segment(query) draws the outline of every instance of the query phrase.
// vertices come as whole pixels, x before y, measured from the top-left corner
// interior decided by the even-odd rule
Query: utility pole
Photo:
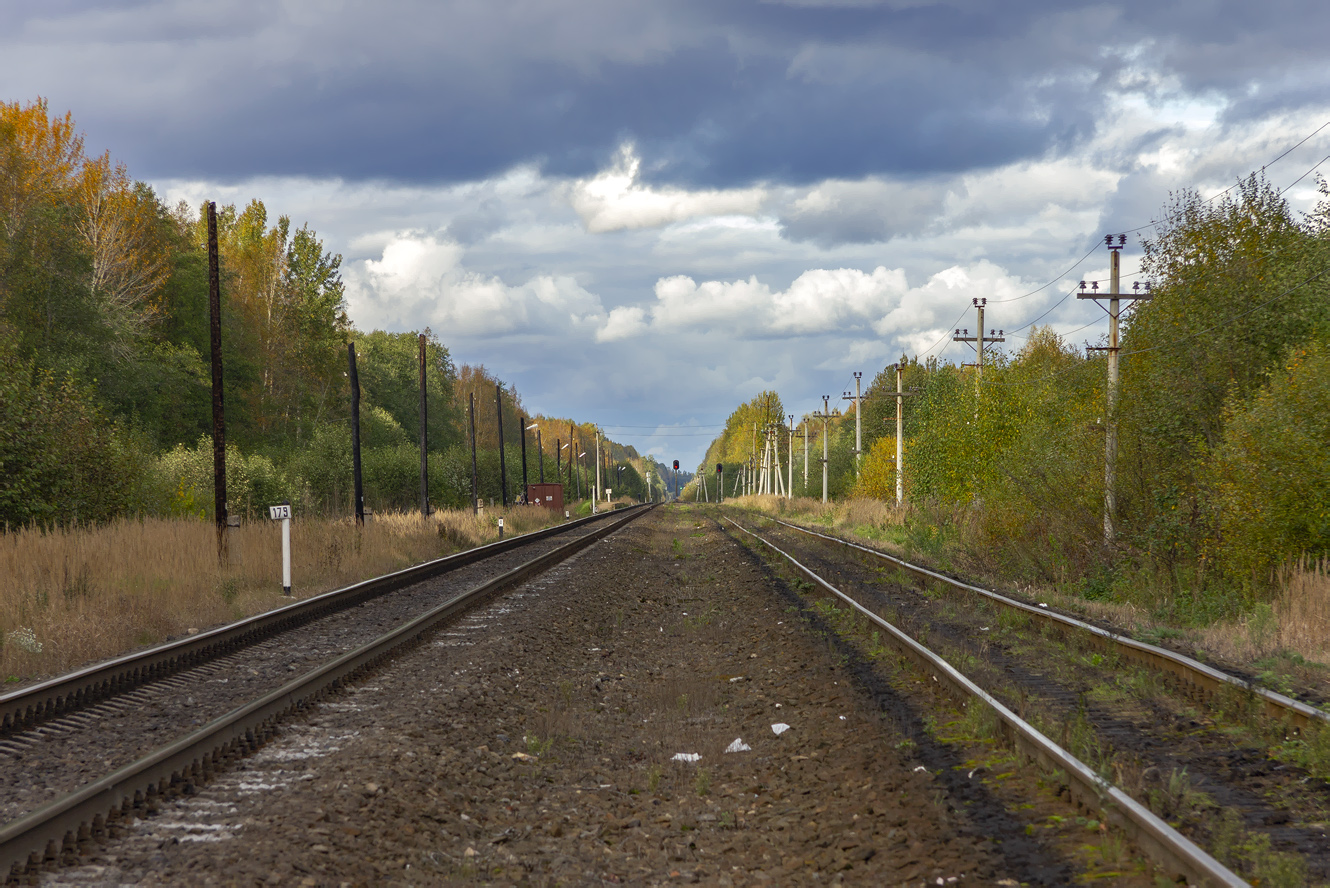
[[[1117,443],[1116,411],[1119,382],[1119,336],[1120,300],[1124,298],[1130,301],[1144,301],[1152,299],[1151,286],[1148,282],[1143,293],[1138,282],[1134,285],[1132,294],[1121,294],[1120,289],[1120,251],[1125,244],[1126,234],[1115,235],[1105,235],[1105,241],[1110,253],[1110,289],[1108,294],[1098,294],[1098,282],[1094,281],[1090,292],[1086,292],[1086,281],[1081,281],[1077,299],[1092,299],[1107,298],[1109,302],[1108,312],[1110,320],[1109,343],[1108,347],[1094,347],[1090,349],[1106,351],[1108,359],[1105,456],[1104,541],[1106,546],[1111,546],[1115,538],[1116,499],[1115,490]]]
[[[540,483],[545,483],[543,456],[542,429],[537,428],[537,439],[539,459],[539,475]]]
[[[981,382],[983,373],[985,344],[992,343],[1005,342],[1004,330],[990,330],[987,336],[983,331],[986,298],[973,298],[973,304],[977,312],[977,319],[978,327],[975,336],[970,336],[968,329],[957,329],[953,336],[953,341],[971,343],[977,354],[977,381]]]
[[[523,416],[518,418],[521,429],[522,484],[522,489],[518,502],[525,504],[528,499],[527,493],[528,483],[528,468],[526,448],[526,432],[528,431],[525,420],[527,418]]]
[[[598,511],[597,506],[600,494],[602,490],[601,486],[600,433],[598,429],[596,433],[595,456],[596,469],[595,478],[595,488],[593,491],[592,510],[594,514]]]
[[[860,412],[862,372],[856,370],[853,374],[855,379],[856,387],[853,397],[848,391],[843,392],[843,400],[853,400],[856,414],[855,435],[855,455],[856,479],[858,479],[862,449],[861,418]]]
[[[803,479],[806,491],[808,476],[809,452],[809,427],[807,417],[805,417],[803,423],[804,449],[803,447],[804,455]]]
[[[210,201],[207,206],[210,331],[211,360],[215,521],[219,563],[224,565],[228,561],[225,447],[225,433],[221,339],[221,325],[219,254],[215,203]]]
[[[419,413],[420,431],[419,435],[420,457],[420,499],[422,516],[429,516],[427,446],[427,388],[426,365],[426,337],[423,333],[419,335]]]
[[[824,453],[822,459],[822,501],[825,505],[828,500],[828,483],[829,479],[828,470],[829,462],[828,441],[829,437],[828,422],[830,418],[829,401],[829,395],[824,395],[824,411],[820,414],[813,415],[823,420],[823,447]]]
[[[354,512],[357,525],[364,525],[364,510],[359,418],[360,410],[360,387],[359,387],[354,343],[348,343],[349,373],[349,382],[351,393],[351,423],[353,478]]]
[[[907,365],[907,359],[903,354],[901,359],[895,366],[897,379],[896,402],[896,503],[898,507],[902,506],[904,501],[903,470],[903,401],[905,397],[915,394],[914,390],[905,393],[903,386],[903,380],[905,369]]]
[[[903,505],[903,386],[904,359],[897,364],[896,433],[896,503],[898,507]]]
[[[502,412],[502,385],[496,382],[496,410],[501,479],[501,501],[504,508],[508,508],[508,493],[506,485],[506,462],[503,435]]]
[[[471,456],[472,469],[471,478],[471,488],[473,511],[473,515],[479,515],[478,473],[477,464],[476,421],[475,395],[472,391],[469,395],[469,409]]]
[[[788,415],[789,420],[788,431],[789,436],[788,451],[788,466],[787,499],[792,499],[794,462],[793,455],[793,444],[795,428],[794,421],[794,415]]]

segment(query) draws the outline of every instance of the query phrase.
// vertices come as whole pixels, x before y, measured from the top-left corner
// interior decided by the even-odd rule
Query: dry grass
[[[253,522],[229,530],[227,564],[219,566],[214,526],[197,520],[120,520],[105,526],[52,530],[28,529],[0,535],[0,675],[11,689],[23,683],[277,607],[292,601],[281,594],[281,545],[277,522]],[[468,512],[440,511],[426,519],[415,513],[375,514],[360,529],[349,519],[297,519],[292,522],[292,569],[294,598],[304,598],[497,539],[497,516],[505,517],[505,534],[524,533],[563,519],[547,509],[517,506],[509,510],[488,509],[479,519]]]
[[[1317,561],[1304,560],[1286,569],[1280,578],[1280,593],[1270,606],[1260,605],[1242,621],[1207,627],[1200,635],[1206,648],[1226,658],[1247,661],[1258,660],[1278,652],[1293,653],[1308,661],[1330,663],[1330,558]]]
[[[796,518],[808,523],[820,524],[830,528],[850,532],[860,529],[869,529],[876,532],[903,525],[911,511],[909,506],[898,508],[893,504],[872,498],[852,498],[823,504],[819,498],[805,497],[787,499],[773,494],[728,498],[726,504],[768,514]]]

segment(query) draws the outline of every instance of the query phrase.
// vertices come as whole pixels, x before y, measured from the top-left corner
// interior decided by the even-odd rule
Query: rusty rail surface
[[[93,665],[11,693],[0,695],[0,737],[33,727],[52,718],[65,715],[150,682],[248,646],[279,633],[422,580],[429,579],[606,517],[606,512],[491,543],[328,592],[193,636]]]
[[[260,747],[282,719],[305,708],[413,644],[438,625],[551,568],[650,510],[651,506],[640,506],[599,528],[457,596],[376,639],[215,720],[196,731],[57,800],[0,827],[0,873],[13,880],[57,862],[76,857],[80,843],[105,838],[109,827],[138,812],[154,810],[161,799],[195,786],[230,761]]]
[[[1049,770],[1064,772],[1073,794],[1084,807],[1099,810],[1105,820],[1121,829],[1161,868],[1195,885],[1233,887],[1249,885],[1157,816],[1060,747],[925,646],[840,591],[782,549],[727,517],[731,524],[785,558],[800,571],[885,631],[887,639],[966,707],[976,702],[994,711],[1007,742],[1023,756]]]
[[[778,519],[771,519],[782,526],[863,552],[891,563],[905,571],[927,580],[937,581],[965,591],[983,596],[1002,605],[1057,624],[1064,627],[1087,632],[1131,661],[1173,676],[1196,698],[1207,701],[1224,687],[1235,687],[1260,699],[1268,715],[1291,722],[1295,727],[1304,728],[1314,723],[1330,723],[1330,713],[1258,685],[1246,679],[1229,674],[1179,653],[1120,634],[1049,609],[1028,604],[993,591],[965,583],[932,570],[915,565],[875,549]]]

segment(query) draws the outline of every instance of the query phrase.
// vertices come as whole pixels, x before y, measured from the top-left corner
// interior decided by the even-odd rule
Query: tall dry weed
[[[220,564],[214,526],[196,519],[121,519],[103,526],[18,530],[0,535],[0,679],[9,690],[23,683],[290,603],[281,590],[281,545],[278,524],[254,521],[228,531],[226,563]],[[563,519],[539,507],[516,507],[473,516],[470,512],[440,511],[426,519],[415,513],[375,514],[360,528],[350,519],[298,518],[291,523],[293,597],[304,598],[497,539],[497,517],[504,517],[506,535],[523,534]]]
[[[1330,558],[1313,562],[1303,559],[1297,566],[1286,571],[1281,583],[1281,593],[1275,604],[1281,643],[1310,659],[1314,658],[1323,662],[1330,658]]]
[[[1330,559],[1313,560],[1304,558],[1282,570],[1278,578],[1278,594],[1271,603],[1258,605],[1240,620],[1211,626],[1202,632],[1202,642],[1207,649],[1232,660],[1253,661],[1280,652],[1295,654],[1308,661],[1330,663]]]

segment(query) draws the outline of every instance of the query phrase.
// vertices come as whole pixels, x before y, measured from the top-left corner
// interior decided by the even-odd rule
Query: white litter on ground
[[[774,734],[778,736],[790,729],[790,725],[783,723],[776,723],[771,725]]]
[[[915,772],[923,772],[928,773],[926,767],[922,766],[918,766],[912,770]]]
[[[751,750],[751,747],[740,738],[736,738],[725,750],[725,753],[737,753]]]
[[[729,679],[729,682],[732,683],[739,682],[743,680],[743,676],[737,676]]]
[[[676,753],[672,758],[673,761],[678,761],[691,763],[699,761],[701,758],[701,754],[691,753],[684,753]]]

